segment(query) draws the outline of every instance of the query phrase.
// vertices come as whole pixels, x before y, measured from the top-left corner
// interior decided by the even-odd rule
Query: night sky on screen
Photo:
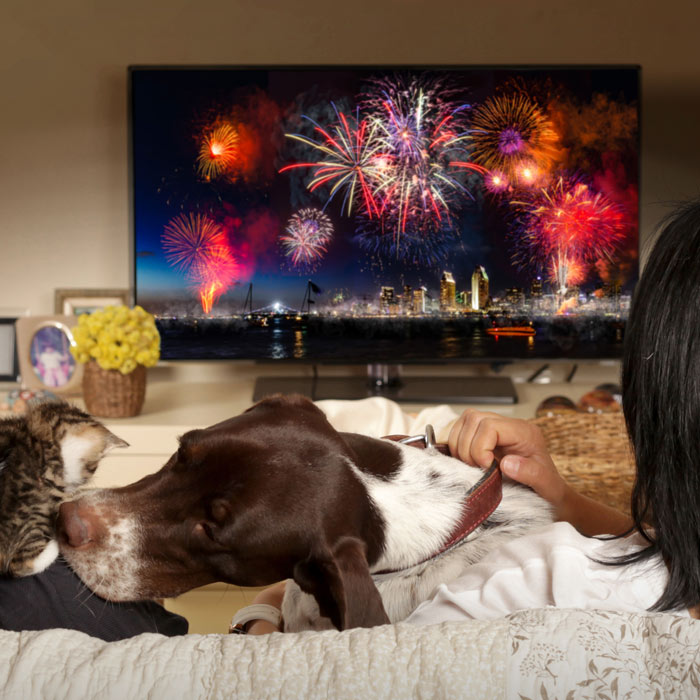
[[[256,307],[277,301],[298,309],[309,278],[323,290],[321,297],[376,298],[382,285],[424,287],[436,295],[443,270],[452,272],[459,291],[470,289],[475,266],[484,266],[495,294],[509,287],[528,288],[534,278],[554,279],[553,249],[561,250],[561,216],[582,223],[577,238],[565,251],[574,283],[591,290],[613,276],[630,287],[636,279],[638,163],[638,71],[632,68],[509,69],[467,68],[318,68],[260,69],[227,67],[218,69],[131,69],[132,192],[135,239],[137,300],[192,301],[209,292],[213,309],[240,306],[250,283],[254,285]]]

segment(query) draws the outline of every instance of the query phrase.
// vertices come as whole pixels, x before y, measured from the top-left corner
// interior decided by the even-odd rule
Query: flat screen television
[[[639,69],[631,66],[437,67],[172,67],[130,67],[130,156],[135,301],[156,315],[164,359],[212,359],[367,364],[387,378],[387,367],[409,363],[540,361],[614,358],[620,355],[631,292],[638,275]],[[392,394],[395,398],[458,400],[473,389],[450,378],[444,386],[430,378],[426,397],[404,385]],[[343,387],[335,380],[329,385],[314,384],[314,398],[366,395],[372,387]],[[483,400],[513,400],[512,387],[501,396],[492,387]],[[394,382],[377,382],[383,392]]]

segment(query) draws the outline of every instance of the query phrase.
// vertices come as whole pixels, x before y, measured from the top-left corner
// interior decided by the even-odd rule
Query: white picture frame
[[[83,368],[71,354],[70,348],[75,345],[72,329],[77,323],[77,316],[53,315],[55,316],[31,316],[17,319],[15,323],[19,372],[22,388],[46,390],[59,395],[80,395]]]
[[[54,310],[56,314],[67,316],[78,316],[84,313],[91,313],[96,310],[109,306],[130,305],[130,291],[126,289],[81,289],[67,288],[65,289],[56,289],[54,295]]]

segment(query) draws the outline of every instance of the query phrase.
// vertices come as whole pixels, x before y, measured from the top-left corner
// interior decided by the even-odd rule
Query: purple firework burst
[[[317,266],[327,251],[327,247],[333,235],[333,227],[330,218],[321,210],[314,208],[305,208],[291,216],[284,232],[278,238],[284,254],[294,267],[303,271],[307,271]]]

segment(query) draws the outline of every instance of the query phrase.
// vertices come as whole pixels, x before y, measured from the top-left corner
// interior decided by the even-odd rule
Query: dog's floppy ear
[[[370,575],[365,553],[365,546],[359,539],[352,537],[342,537],[333,548],[318,555],[314,554],[294,567],[293,578],[303,591],[314,596],[318,603],[321,614],[330,619],[337,629],[342,630],[354,627],[369,627],[390,623],[379,594]]]

